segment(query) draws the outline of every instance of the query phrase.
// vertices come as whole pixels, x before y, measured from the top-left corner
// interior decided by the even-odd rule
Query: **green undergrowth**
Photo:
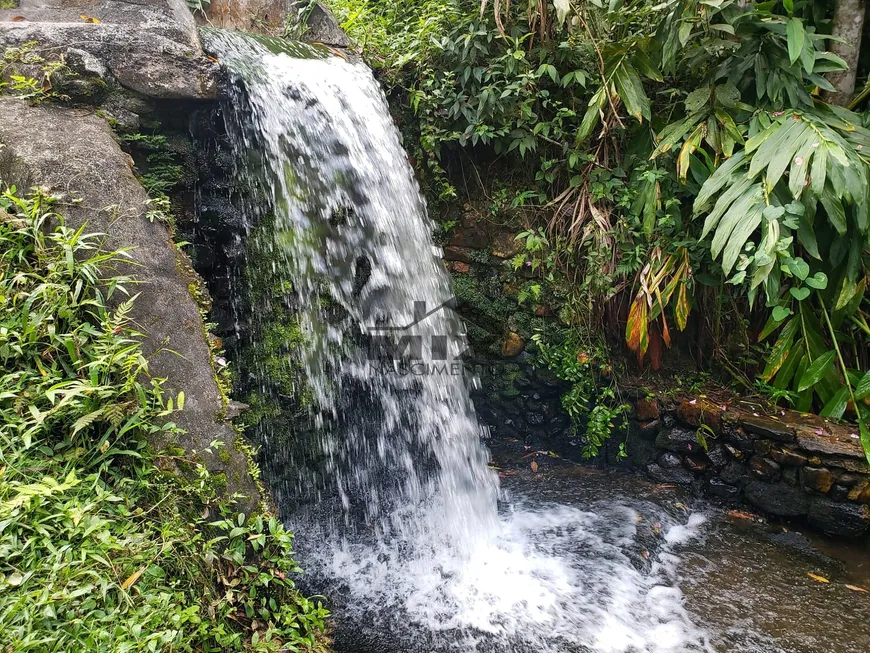
[[[8,188],[0,197],[0,649],[13,651],[325,651],[324,607],[296,591],[293,578],[299,571],[293,559],[292,537],[273,516],[236,514],[206,470],[182,451],[154,452],[147,445],[153,433],[178,431],[170,418],[184,403],[183,395],[168,397],[160,379],[150,376],[130,315],[135,300],[133,279],[116,274],[125,252],[103,252],[98,236],[67,228],[40,190],[25,197]]]

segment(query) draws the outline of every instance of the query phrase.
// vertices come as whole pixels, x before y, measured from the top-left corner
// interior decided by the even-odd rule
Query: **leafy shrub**
[[[22,198],[12,188],[0,194],[0,633],[4,647],[17,651],[128,651],[323,650],[324,608],[296,591],[291,577],[299,571],[292,559],[292,537],[274,517],[232,515],[228,497],[221,497],[221,483],[184,452],[153,452],[148,445],[149,434],[177,432],[169,417],[184,404],[183,394],[167,398],[160,379],[152,378],[129,316],[135,297],[121,301],[134,280],[105,274],[125,259],[125,253],[102,251],[99,236],[68,228],[41,190]]]

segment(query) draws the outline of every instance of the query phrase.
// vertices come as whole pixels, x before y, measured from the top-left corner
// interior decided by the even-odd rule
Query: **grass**
[[[292,537],[273,516],[235,514],[219,483],[182,451],[154,452],[148,438],[157,431],[176,431],[171,415],[183,406],[184,396],[167,397],[160,379],[152,378],[129,317],[135,298],[126,294],[133,280],[110,273],[125,253],[101,251],[98,237],[65,226],[48,197],[38,191],[25,197],[8,188],[0,194],[0,643],[16,651],[326,651],[325,608],[297,592],[292,578],[299,572],[292,556]]]

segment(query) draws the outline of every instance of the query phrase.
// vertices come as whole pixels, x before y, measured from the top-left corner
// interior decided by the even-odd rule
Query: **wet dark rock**
[[[868,470],[866,461],[858,438],[852,438],[851,434],[838,431],[836,435],[830,433],[819,427],[800,426],[797,430],[797,441],[798,447],[812,453],[834,455],[858,459],[862,464],[864,470]]]
[[[865,534],[870,526],[870,510],[866,506],[854,503],[840,503],[823,496],[813,496],[809,502],[808,522],[813,526],[831,534],[852,537],[858,537]]]
[[[823,493],[827,493],[831,488],[834,482],[834,476],[832,472],[826,468],[807,467],[803,467],[800,472],[801,480],[803,487]]]
[[[668,451],[661,454],[658,458],[658,464],[667,469],[681,466],[683,461],[682,457],[672,452]]]
[[[774,460],[756,455],[750,461],[750,468],[754,476],[763,480],[772,480],[778,477],[780,472],[780,467]]]
[[[684,466],[689,470],[695,473],[700,473],[706,470],[709,466],[709,462],[704,458],[699,455],[687,455],[684,460]]]
[[[710,446],[706,454],[707,458],[714,467],[719,468],[724,466],[728,462],[728,458],[724,445],[715,444]]]
[[[735,448],[744,453],[753,453],[755,449],[755,441],[757,438],[742,428],[729,429],[726,433],[727,439]]]
[[[658,403],[656,399],[640,399],[635,404],[635,413],[636,419],[640,422],[648,422],[653,420],[657,420],[660,416],[660,412]]]
[[[834,500],[840,502],[848,500],[849,488],[839,484],[835,484],[828,493],[828,496]]]
[[[666,469],[655,463],[651,463],[646,466],[646,471],[649,477],[656,481],[664,483],[672,483],[686,485],[690,484],[695,480],[695,476],[690,472],[682,467],[678,467],[671,469]]]
[[[455,246],[446,246],[444,249],[444,259],[448,261],[456,261],[466,263],[472,263],[472,250],[468,248]]]
[[[801,466],[806,465],[808,460],[806,456],[787,447],[776,447],[771,449],[770,456],[777,462],[782,465],[789,466]]]
[[[673,427],[676,423],[675,418],[671,414],[667,413],[662,416],[662,423],[664,427],[669,429]]]
[[[741,485],[744,481],[748,479],[748,471],[744,465],[735,461],[730,461],[722,470],[719,475],[721,480],[726,483],[732,485]]]
[[[674,427],[666,430],[662,430],[657,436],[655,441],[657,446],[664,449],[678,453],[687,453],[697,451],[701,449],[701,445],[697,442],[696,432]]]
[[[653,420],[653,421],[641,423],[635,422],[638,434],[648,440],[654,440],[658,434],[661,426],[661,420]]]
[[[716,478],[710,478],[705,485],[705,491],[708,495],[721,500],[730,501],[734,500],[739,496],[740,492],[739,488],[728,484],[721,480]]]
[[[247,404],[239,401],[232,400],[228,402],[225,411],[225,418],[228,420],[233,420],[239,417],[251,407]]]
[[[526,390],[532,387],[532,381],[528,378],[524,376],[521,376],[514,380],[514,386],[518,389],[522,390]]]
[[[631,429],[626,437],[626,451],[629,463],[634,467],[640,469],[645,467],[648,463],[652,461],[659,452],[654,443],[650,440],[643,437]]]
[[[798,468],[793,467],[785,468],[782,474],[782,478],[783,482],[793,486],[797,486],[799,481],[798,474]]]
[[[770,440],[757,440],[754,445],[754,449],[757,454],[762,456],[766,456],[771,452],[772,443]]]
[[[745,456],[744,452],[737,448],[729,444],[724,444],[723,447],[727,454],[733,458],[737,460],[742,460]]]
[[[756,480],[751,480],[744,489],[744,495],[747,501],[764,511],[773,515],[787,517],[794,517],[806,515],[809,508],[809,495],[801,489],[781,483],[767,483]]]
[[[745,416],[741,418],[741,424],[744,429],[749,432],[767,439],[771,439],[783,442],[793,442],[795,439],[795,432],[793,428],[772,417],[752,416]]]
[[[527,423],[532,426],[538,426],[544,423],[546,417],[541,413],[532,411],[525,414],[525,418]]]

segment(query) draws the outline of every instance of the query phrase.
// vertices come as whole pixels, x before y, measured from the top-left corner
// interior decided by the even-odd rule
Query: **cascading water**
[[[342,603],[346,621],[389,630],[397,650],[580,651],[705,651],[706,643],[681,607],[665,536],[659,562],[642,574],[627,553],[637,536],[637,512],[617,505],[607,517],[566,506],[522,508],[502,498],[500,515],[497,475],[489,469],[474,410],[457,361],[464,348],[460,322],[444,304],[451,298],[450,283],[432,239],[425,206],[381,91],[366,67],[298,45],[292,54],[276,41],[207,29],[205,43],[231,76],[225,114],[238,161],[240,182],[250,190],[252,222],[265,213],[274,213],[272,259],[280,262],[273,273],[291,281],[304,335],[303,363],[312,397],[312,414],[326,460],[326,473],[318,477],[299,471],[299,486],[317,487],[317,500],[296,512],[287,509],[308,574]],[[342,319],[323,320],[325,300],[341,310]],[[687,529],[663,515],[674,539]],[[394,355],[397,343],[411,346],[402,356]]]

